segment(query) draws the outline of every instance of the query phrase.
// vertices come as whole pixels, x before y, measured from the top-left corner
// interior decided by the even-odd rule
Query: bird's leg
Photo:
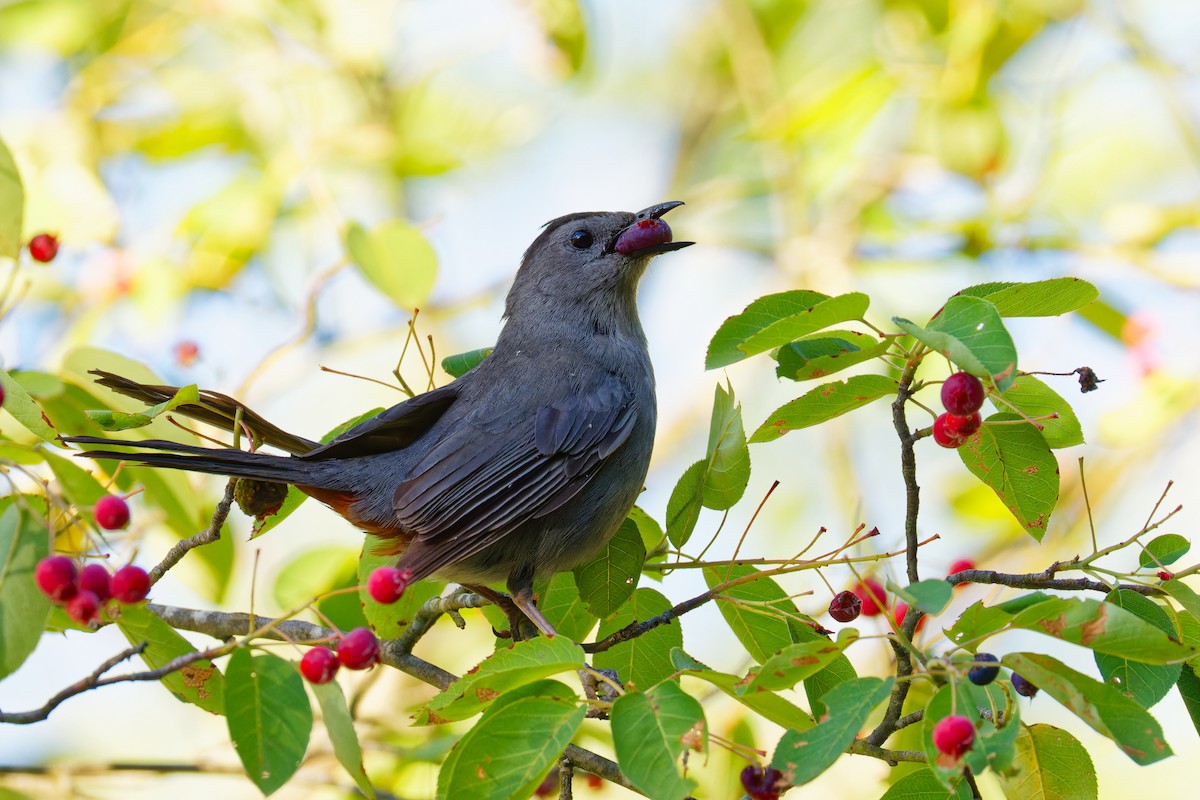
[[[507,634],[515,641],[519,641],[534,638],[538,633],[531,624],[531,620],[518,606],[510,596],[484,585],[464,584],[465,588],[487,599],[503,611],[509,622],[509,630]],[[507,638],[501,635],[505,632],[496,632],[500,638]]]
[[[519,570],[510,575],[507,585],[511,598],[511,602],[519,609],[530,622],[549,639],[559,634],[536,606],[533,590],[533,570]]]

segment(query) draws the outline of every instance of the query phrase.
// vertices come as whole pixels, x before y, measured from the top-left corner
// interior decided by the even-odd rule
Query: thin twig
[[[221,531],[233,504],[236,479],[231,478],[228,482],[222,499],[215,508],[208,528],[187,539],[182,540],[173,545],[161,562],[150,570],[149,575],[152,585],[162,578],[165,573],[174,566],[190,551],[198,547],[213,543],[220,539]]]

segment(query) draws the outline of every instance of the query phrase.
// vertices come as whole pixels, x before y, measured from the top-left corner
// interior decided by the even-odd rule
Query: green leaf
[[[679,648],[674,648],[671,653],[672,663],[680,674],[708,682],[761,717],[786,729],[806,730],[814,725],[812,718],[804,711],[779,695],[765,690],[744,694],[738,692],[739,676],[715,671],[688,655]]]
[[[1001,282],[981,284],[963,289],[957,296],[985,298],[996,307],[1001,316],[1010,317],[1058,316],[1081,308],[1093,302],[1099,296],[1096,287],[1086,281],[1076,278],[1064,277],[1033,282],[1021,283]]]
[[[269,653],[252,654],[247,648],[239,648],[231,655],[226,672],[225,712],[231,739],[248,777],[265,795],[269,795],[284,785],[300,766],[307,747],[313,724],[313,716],[299,671],[294,664]]]
[[[778,744],[770,765],[783,772],[788,782],[794,785],[804,785],[817,777],[832,765],[855,739],[874,707],[887,699],[895,680],[870,677],[857,679],[840,685],[829,691],[822,699],[827,709],[822,722],[805,731],[786,731]]]
[[[703,480],[703,505],[713,510],[727,510],[740,500],[748,483],[751,469],[740,404],[736,403],[732,387],[727,391],[717,384],[711,421],[706,464]]]
[[[358,787],[367,798],[376,798],[376,793],[364,770],[362,750],[345,696],[339,684],[335,681],[323,684],[309,684],[320,705],[323,721],[333,746],[335,756]]]
[[[825,668],[835,659],[841,656],[846,647],[858,639],[858,632],[851,628],[842,628],[836,642],[821,638],[816,640],[789,645],[775,655],[765,660],[761,667],[752,669],[737,685],[738,694],[751,694],[761,691],[773,691],[793,688],[796,684]]]
[[[1158,723],[1145,709],[1113,687],[1071,669],[1052,657],[1034,653],[1009,653],[1002,658],[1002,663],[1015,671],[1060,703],[1099,733],[1111,739],[1136,763],[1144,766],[1172,755]]]
[[[11,376],[0,368],[0,384],[4,393],[3,410],[11,415],[28,430],[47,442],[57,445],[57,433],[37,401]],[[0,164],[0,183],[3,182],[2,162]]]
[[[1165,534],[1156,537],[1149,542],[1139,555],[1139,565],[1143,568],[1160,568],[1174,563],[1191,549],[1189,540],[1179,534]]]
[[[1014,627],[1040,632],[1093,650],[1098,653],[1107,653],[1143,663],[1156,664],[1179,663],[1197,654],[1196,649],[1175,641],[1159,628],[1117,605],[1093,599],[1073,598],[1053,598],[1038,604],[1016,615],[1012,622]]]
[[[493,352],[494,347],[487,347],[448,356],[442,359],[441,364],[443,371],[455,378],[461,377],[480,363]]]
[[[89,471],[83,468],[77,460],[67,459],[47,450],[44,454],[44,459],[58,481],[62,492],[71,504],[80,507],[91,507],[102,497],[110,493]]]
[[[498,650],[436,696],[420,710],[415,718],[415,724],[438,724],[468,718],[479,713],[495,698],[514,688],[535,682],[561,672],[578,670],[583,666],[585,658],[582,647],[562,636],[552,638],[540,637],[527,641],[517,642]]]
[[[849,330],[835,330],[819,333],[784,345],[773,355],[778,365],[776,371],[778,377],[799,381],[821,378],[876,357],[886,352],[891,343],[890,339],[880,339],[875,335]]]
[[[1014,343],[995,306],[987,300],[966,296],[956,296],[951,298],[929,324],[924,328],[904,318],[896,317],[892,321],[905,331],[934,350],[943,354],[964,370],[980,377],[990,377],[1001,391],[1007,390],[1015,378],[1017,367],[1017,355]]]
[[[1010,414],[996,414],[989,417],[986,423],[957,450],[965,466],[997,495],[1025,530],[1039,542],[1043,539],[1051,514],[1057,503],[1059,491],[1059,470],[1057,460],[1040,432],[1032,425],[1022,422],[1015,424],[1020,418]]]
[[[706,461],[700,460],[691,465],[683,474],[674,488],[668,501],[666,521],[668,539],[678,548],[682,548],[693,532],[701,511],[703,498],[703,485],[704,473],[707,467]]]
[[[986,607],[982,601],[977,601],[963,612],[952,626],[945,631],[951,641],[964,647],[974,654],[982,640],[1006,627],[1012,620],[1013,614],[997,607]]]
[[[584,68],[588,51],[588,27],[584,12],[579,0],[538,0],[532,6],[533,10],[538,16],[546,36],[559,54],[566,73],[571,76],[575,76]]]
[[[2,139],[0,139],[0,257],[7,257],[17,261],[22,247],[24,200],[23,185],[13,157]]]
[[[368,231],[356,223],[349,224],[345,236],[345,245],[350,256],[365,278],[402,309],[409,310],[419,306],[426,301],[434,285],[437,269],[437,257],[433,248],[425,237],[417,228],[402,220],[390,220],[382,223]]]
[[[393,639],[400,635],[425,603],[442,592],[445,583],[428,578],[409,585],[404,594],[397,602],[387,605],[378,603],[368,593],[366,587],[370,574],[379,566],[394,566],[398,557],[394,555],[377,555],[376,551],[387,543],[383,541],[369,535],[365,537],[358,568],[359,599],[365,616],[371,627],[383,639]]]
[[[570,688],[559,682],[547,680],[520,687],[497,698],[477,722],[462,738],[447,757],[439,773],[436,797],[440,800],[488,800],[499,797],[529,797],[541,782],[581,725],[586,711]]]
[[[356,580],[358,555],[353,549],[338,545],[325,545],[299,552],[279,569],[273,589],[273,598],[279,607],[288,610],[307,604],[316,595],[342,586],[347,575]]]
[[[1200,734],[1200,678],[1196,674],[1192,666],[1188,663],[1182,670],[1177,686],[1186,708],[1196,730]]]
[[[123,431],[147,426],[157,417],[181,405],[199,403],[199,391],[197,385],[193,384],[180,388],[171,399],[148,408],[141,412],[126,412],[107,410],[89,410],[85,412],[90,421],[96,426],[107,431]]]
[[[840,655],[832,660],[825,668],[815,673],[804,681],[805,694],[813,714],[819,718],[824,717],[828,711],[822,699],[827,694],[837,687],[857,680],[858,676],[854,667],[845,655]],[[806,625],[794,622],[791,627],[791,632],[794,639],[799,642],[826,640],[826,636],[818,633]]]
[[[195,648],[169,625],[143,605],[121,606],[120,616],[116,620],[117,625],[131,645],[149,644],[140,656],[149,668],[156,669],[182,656],[196,652]],[[163,677],[161,681],[177,698],[215,714],[225,713],[226,693],[225,679],[209,659],[201,659]]]
[[[751,443],[774,441],[788,432],[822,423],[863,406],[879,398],[897,393],[897,384],[892,378],[878,375],[857,375],[844,380],[828,383],[817,387],[796,399],[785,404],[772,413],[750,438]]]
[[[706,359],[706,369],[713,369],[735,363],[749,356],[766,351],[836,323],[861,318],[870,302],[863,294],[844,295],[834,299],[815,291],[795,290],[761,297],[754,301],[742,312],[725,320],[711,339]]]
[[[289,485],[283,502],[276,513],[264,518],[253,520],[250,540],[263,536],[286,519],[307,500],[308,496],[294,486]]]
[[[947,789],[930,769],[922,768],[904,776],[887,790],[880,800],[971,800],[972,795],[966,781],[961,781],[952,789]]]
[[[1046,384],[1032,375],[1020,375],[1008,389],[1001,393],[1002,398],[1032,419],[1057,414],[1057,419],[1042,419],[1037,423],[1043,426],[1042,431],[1043,438],[1052,449],[1065,448],[1085,443],[1080,423],[1069,403]],[[1012,410],[993,395],[988,395],[991,402],[1000,412],[1007,413]]]
[[[997,774],[1007,800],[1098,800],[1098,787],[1095,768],[1087,751],[1079,741],[1066,731],[1048,724],[1024,725],[1016,741],[1016,754],[1012,772]]]
[[[902,599],[911,607],[917,608],[929,615],[937,615],[943,612],[949,604],[953,595],[953,585],[942,579],[928,579],[911,584],[905,588],[893,587],[894,593]]]
[[[629,692],[618,698],[612,708],[612,736],[617,759],[622,771],[637,788],[653,800],[679,800],[689,794],[697,782],[679,775],[677,763],[682,753],[690,749],[702,750],[707,738],[703,711],[699,702],[674,683],[665,683],[648,692]]]
[[[761,664],[795,642],[789,619],[799,617],[797,609],[785,591],[771,577],[763,575],[754,580],[721,590],[717,603],[718,609],[739,641],[756,662]],[[708,589],[712,589],[727,581],[761,573],[750,565],[734,565],[727,567],[704,567],[703,572]]]
[[[650,687],[671,676],[675,671],[670,659],[671,649],[683,645],[681,628],[677,621],[659,626],[637,638],[622,643],[595,655],[593,664],[598,668],[616,670],[620,679],[629,686],[644,688]],[[596,637],[600,640],[635,622],[644,622],[669,610],[673,606],[667,598],[655,590],[643,587],[636,590],[628,602],[613,616],[601,622]]]
[[[1179,679],[1183,664],[1156,665],[1140,663],[1124,654],[1113,654],[1096,652],[1094,657],[1103,679],[1146,708],[1150,708],[1166,696]],[[1128,590],[1120,590],[1111,593],[1105,598],[1107,602],[1120,607],[1161,630],[1170,637],[1175,636],[1175,628],[1170,618],[1162,607],[1138,593]]]
[[[14,672],[36,648],[51,610],[51,602],[38,588],[34,578],[34,571],[38,562],[50,555],[50,536],[44,525],[37,525],[18,505],[13,496],[0,498],[0,624],[0,680]]]
[[[573,574],[564,572],[553,575],[540,594],[538,605],[543,614],[563,637],[576,642],[581,641],[595,628],[598,618],[587,609],[580,596]]]
[[[636,589],[646,555],[645,547],[636,523],[626,518],[606,546],[591,560],[575,568],[573,575],[579,595],[589,612],[597,617],[606,617],[614,613],[626,602]]]
[[[960,780],[964,766],[970,767],[977,775],[989,768],[997,772],[1007,769],[1015,755],[1015,741],[1019,733],[1019,706],[1007,701],[1007,696],[998,686],[978,687],[961,680],[940,688],[927,703],[922,724],[922,744],[931,770],[947,789],[956,786]],[[936,723],[952,714],[966,716],[976,727],[975,739],[970,750],[957,759],[941,752],[934,746],[932,734]],[[1004,720],[1004,724],[999,727],[982,717],[978,708],[986,708],[995,716]]]

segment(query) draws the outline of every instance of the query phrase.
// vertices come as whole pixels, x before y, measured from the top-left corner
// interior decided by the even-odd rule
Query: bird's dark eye
[[[577,230],[570,235],[570,241],[573,246],[578,249],[586,249],[592,246],[593,242],[593,237],[591,233],[585,230]]]

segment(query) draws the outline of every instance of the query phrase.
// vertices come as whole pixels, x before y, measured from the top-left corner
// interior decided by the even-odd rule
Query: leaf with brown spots
[[[1088,648],[1098,653],[1107,653],[1141,663],[1154,664],[1180,663],[1197,654],[1197,650],[1175,640],[1154,624],[1120,606],[1100,600],[1077,598],[1053,598],[1038,603],[1017,614],[1012,621],[1013,627],[1036,631]]]
[[[1050,656],[1032,653],[1011,653],[1003,657],[1002,663],[1030,681],[1044,693],[1056,700],[1099,733],[1111,739],[1136,763],[1144,765],[1156,762],[1171,755],[1172,751],[1163,739],[1162,729],[1151,714],[1116,688],[1074,670]]]
[[[820,639],[790,645],[764,662],[760,668],[752,669],[737,685],[737,692],[743,695],[754,692],[788,689],[819,671],[841,655],[844,650],[859,637],[854,628],[843,628],[836,641]]]
[[[957,451],[969,471],[991,488],[1025,530],[1039,542],[1044,535],[1049,516],[1056,506],[1059,493],[1059,472],[1056,458],[1043,437],[1034,425],[1022,422],[1019,416],[1009,414],[994,414],[988,418],[979,430]]]
[[[897,384],[893,379],[879,375],[858,375],[847,379],[818,386],[800,397],[780,407],[758,428],[750,439],[752,443],[774,441],[788,432],[822,423],[863,406],[872,401],[897,393]]]
[[[152,669],[160,667],[181,656],[196,652],[195,648],[169,625],[143,605],[123,606],[116,624],[131,644],[148,643],[140,658]],[[222,714],[225,710],[224,678],[211,661],[204,659],[163,677],[162,682],[171,692],[184,701],[194,704],[214,714]]]

